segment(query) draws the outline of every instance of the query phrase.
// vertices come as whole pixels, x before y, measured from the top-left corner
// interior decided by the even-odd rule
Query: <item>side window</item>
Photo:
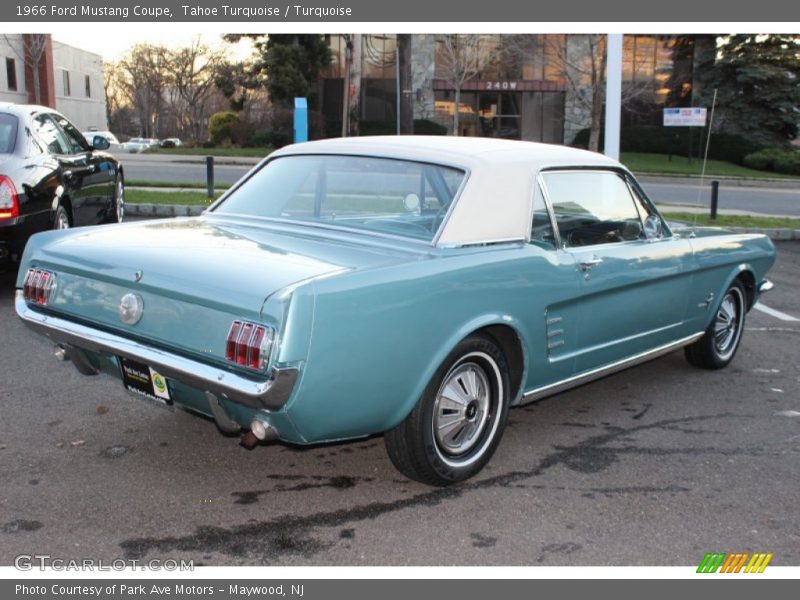
[[[53,116],[64,133],[69,147],[69,154],[77,154],[88,151],[89,147],[83,136],[72,123],[71,123],[64,118],[54,114]]]
[[[53,120],[48,115],[40,114],[33,119],[33,124],[36,134],[46,146],[49,153],[59,155],[69,154],[67,142],[62,133],[58,128]]]
[[[641,238],[643,230],[641,218],[627,185],[622,176],[614,172],[584,171],[543,173],[543,177],[562,241],[566,247],[577,247],[634,240]]]
[[[540,185],[537,183],[535,187],[533,203],[533,213],[531,233],[531,243],[546,249],[551,250],[556,248],[555,236],[549,214],[546,207]]]

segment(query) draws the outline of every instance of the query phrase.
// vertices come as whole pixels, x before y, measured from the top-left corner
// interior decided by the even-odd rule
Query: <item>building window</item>
[[[71,96],[70,81],[69,73],[67,70],[63,70],[62,73],[63,86],[63,90],[64,96]]]
[[[13,58],[6,58],[7,83],[9,91],[17,91],[17,79],[15,61]]]
[[[90,98],[91,96],[91,85],[90,76],[86,74],[85,79],[85,97]]]

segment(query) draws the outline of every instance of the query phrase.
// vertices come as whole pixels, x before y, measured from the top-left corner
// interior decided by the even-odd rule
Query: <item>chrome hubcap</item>
[[[739,293],[731,289],[723,299],[715,319],[714,328],[714,339],[715,347],[721,358],[725,358],[735,349],[740,329],[740,310],[742,300]]]
[[[481,437],[489,416],[491,389],[488,378],[483,368],[472,362],[466,362],[458,365],[448,374],[436,398],[434,409],[434,433],[437,444],[446,454],[459,455],[469,451]]]
[[[115,205],[117,221],[122,222],[124,215],[124,186],[121,180],[117,182],[116,197],[116,207]]]
[[[63,211],[58,213],[56,224],[55,228],[58,230],[69,229],[69,221],[67,215]]]

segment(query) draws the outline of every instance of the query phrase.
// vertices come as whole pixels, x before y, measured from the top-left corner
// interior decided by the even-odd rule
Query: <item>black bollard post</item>
[[[711,183],[711,197],[710,218],[714,221],[717,217],[718,206],[719,186],[719,181],[713,180]]]
[[[209,199],[213,199],[214,195],[214,156],[206,156],[207,178],[207,194]]]

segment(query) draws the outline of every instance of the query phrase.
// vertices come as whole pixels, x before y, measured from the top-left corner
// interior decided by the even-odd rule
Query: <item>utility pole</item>
[[[620,146],[621,100],[623,34],[608,34],[607,41],[606,94],[605,129],[605,135],[604,154],[615,160],[619,160]]]

